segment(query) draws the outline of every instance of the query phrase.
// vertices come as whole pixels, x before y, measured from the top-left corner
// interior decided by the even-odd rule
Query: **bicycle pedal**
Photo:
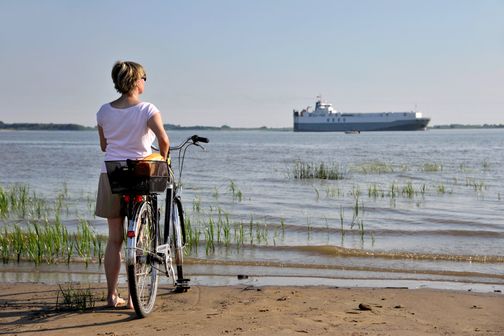
[[[175,286],[174,292],[177,293],[187,292],[188,289],[190,289],[190,287],[189,283],[190,279],[181,279],[176,281]]]

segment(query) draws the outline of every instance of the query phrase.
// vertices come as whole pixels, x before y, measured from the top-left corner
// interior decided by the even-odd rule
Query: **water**
[[[502,208],[504,204],[504,130],[433,130],[425,132],[381,132],[352,135],[336,133],[302,133],[258,131],[200,131],[196,133],[211,138],[205,152],[193,147],[187,152],[183,178],[184,183],[183,200],[193,226],[201,226],[200,247],[191,251],[191,257],[199,267],[191,266],[205,276],[219,266],[235,272],[251,272],[249,268],[254,266],[254,275],[289,277],[294,269],[294,277],[374,279],[396,281],[400,279],[441,282],[504,285],[504,223]],[[51,202],[62,189],[67,189],[69,196],[64,223],[73,229],[80,218],[87,218],[99,233],[106,233],[106,222],[92,215],[101,156],[96,132],[24,132],[0,132],[1,185],[20,183],[29,185],[30,189]],[[292,172],[296,161],[335,164],[345,177],[338,181],[294,179]],[[205,253],[204,230],[212,216],[217,223],[219,210],[228,217],[231,224],[229,245],[219,244],[215,252]],[[168,135],[175,145],[195,132],[173,131]],[[241,225],[244,233],[243,246],[237,239]],[[241,198],[232,194],[231,185],[241,192]],[[354,220],[357,201],[358,215]],[[16,219],[8,219],[2,226]],[[408,186],[414,191],[406,193]]]

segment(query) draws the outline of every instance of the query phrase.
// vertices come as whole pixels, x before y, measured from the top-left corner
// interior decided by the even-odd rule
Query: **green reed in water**
[[[314,163],[306,162],[298,160],[294,164],[291,174],[294,179],[317,179],[336,180],[340,180],[344,178],[343,174],[339,166],[334,163],[330,164],[322,162],[318,163]]]
[[[15,184],[4,187],[0,186],[0,218],[6,219],[11,218],[16,219],[43,219],[53,214],[59,214],[64,206],[69,212],[65,202],[67,196],[65,196],[65,189],[57,195],[57,199],[53,208],[52,209],[46,199],[41,198],[34,192],[31,193],[28,186],[20,184]]]
[[[232,200],[235,201],[242,202],[243,196],[242,191],[241,191],[233,180],[231,180],[228,189],[231,191],[232,195]]]
[[[66,227],[57,222],[52,222],[45,220],[41,222],[32,220],[28,223],[26,227],[22,227],[17,224],[11,227],[7,225],[3,227],[3,233],[0,237],[0,246],[3,263],[7,263],[11,260],[15,260],[19,262],[23,260],[33,261],[37,265],[43,263],[56,263],[62,261],[70,263],[72,258],[78,256],[84,259],[86,265],[93,259],[97,259],[100,264],[103,257],[103,244],[106,237],[96,235],[87,221],[83,220],[79,223],[78,233],[73,234],[69,234]],[[78,252],[75,256],[73,252]]]
[[[421,166],[421,171],[426,172],[438,172],[443,170],[443,166],[441,164],[437,163],[424,163],[422,167]]]
[[[380,174],[393,173],[394,169],[392,165],[382,162],[377,161],[375,162],[365,163],[357,166],[352,169],[353,170],[360,173],[365,174]]]

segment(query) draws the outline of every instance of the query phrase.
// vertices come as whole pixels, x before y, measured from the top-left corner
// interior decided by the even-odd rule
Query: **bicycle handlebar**
[[[193,135],[191,138],[191,140],[195,143],[200,142],[204,143],[208,143],[209,141],[209,139],[205,137],[201,137],[197,135]]]
[[[190,145],[196,145],[202,147],[198,144],[199,142],[204,143],[209,143],[209,139],[205,137],[201,137],[197,135],[193,135],[177,146],[170,147],[169,150],[179,150],[181,149],[187,144],[191,141]],[[151,148],[156,151],[160,151],[158,150],[160,149],[153,145],[151,145]]]
[[[170,151],[175,150],[180,150],[185,146],[188,144],[189,145],[195,145],[201,147],[201,145],[199,145],[199,142],[204,143],[208,143],[209,141],[209,139],[205,137],[201,137],[197,135],[193,135],[177,146],[170,147]]]

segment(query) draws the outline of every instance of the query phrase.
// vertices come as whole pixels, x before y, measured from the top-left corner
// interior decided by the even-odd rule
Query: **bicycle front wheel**
[[[155,214],[150,203],[144,201],[136,210],[132,220],[128,227],[127,258],[127,273],[129,289],[131,298],[136,314],[141,318],[146,316],[152,311],[154,307],[158,284],[158,274],[156,264],[157,231],[154,218]]]
[[[173,202],[172,213],[172,224],[170,241],[171,243],[171,249],[174,253],[177,278],[176,281],[177,286],[182,288],[187,286],[185,278],[184,280],[183,269],[184,245],[185,243],[183,227],[184,224],[182,204],[180,198],[175,198]]]

